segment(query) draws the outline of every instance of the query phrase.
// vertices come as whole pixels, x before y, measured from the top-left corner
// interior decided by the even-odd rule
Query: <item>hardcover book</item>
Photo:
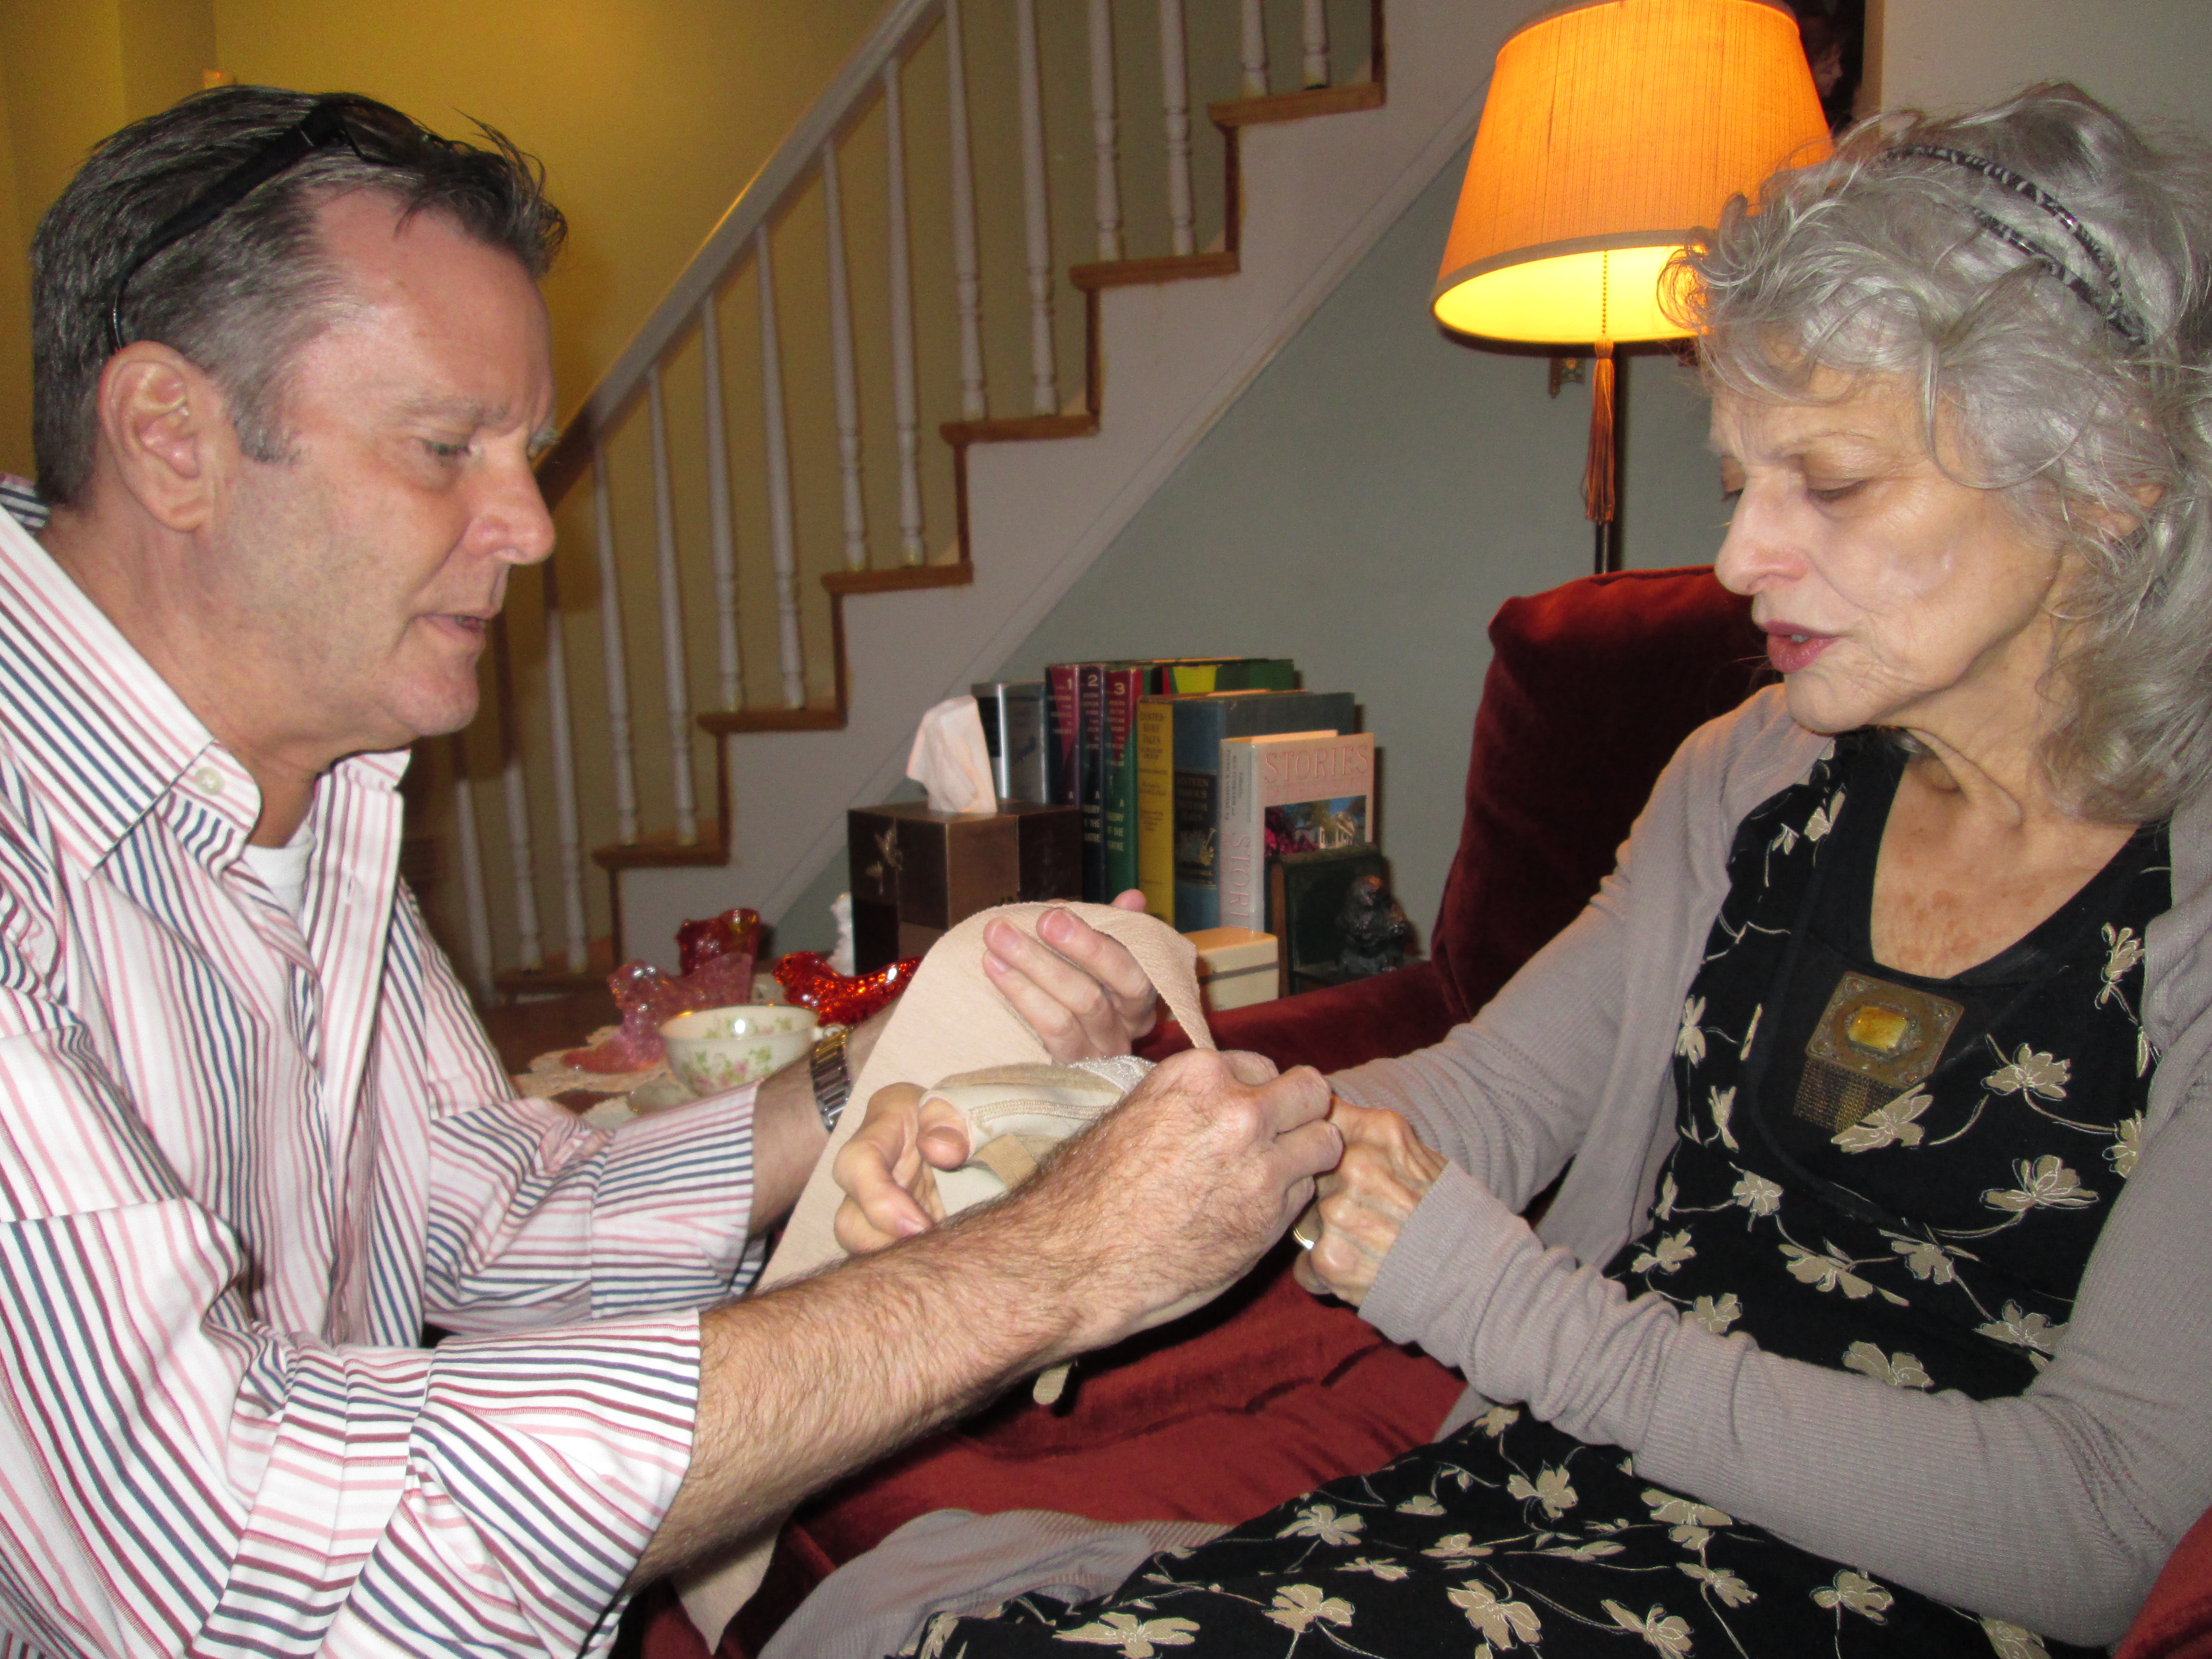
[[[1354,725],[1355,709],[1352,693],[1255,690],[1146,700],[1139,708],[1139,875],[1151,908],[1164,884],[1172,884],[1171,911],[1161,912],[1184,933],[1218,925],[1221,747],[1224,738],[1302,732],[1346,732]],[[1164,799],[1168,811],[1164,825],[1152,816]]]
[[[1373,841],[1374,738],[1370,733],[1300,732],[1226,739],[1221,750],[1221,825],[1218,861],[1219,926],[1267,932],[1266,861],[1285,854],[1325,851]]]

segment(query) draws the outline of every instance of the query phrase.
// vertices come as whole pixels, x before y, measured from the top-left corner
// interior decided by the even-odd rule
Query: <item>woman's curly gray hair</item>
[[[2187,142],[2152,143],[2076,87],[2050,83],[1960,118],[1879,116],[1847,134],[1831,159],[1769,179],[1755,207],[1738,197],[1677,262],[1676,307],[1698,331],[1708,386],[1741,395],[1802,400],[1816,370],[1904,374],[1918,385],[1929,433],[1944,413],[1979,486],[2002,489],[2027,523],[2080,557],[2083,573],[2069,594],[2057,686],[2073,705],[2043,757],[2059,797],[2095,819],[2136,823],[2160,817],[2212,781],[2212,156]],[[2077,221],[2087,241],[2005,177],[2028,180]],[[2071,286],[2043,262],[2063,264]]]

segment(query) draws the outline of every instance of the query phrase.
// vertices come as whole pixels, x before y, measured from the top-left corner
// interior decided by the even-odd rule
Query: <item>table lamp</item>
[[[1815,161],[1829,153],[1829,136],[1792,12],[1772,0],[1589,0],[1551,9],[1519,28],[1499,50],[1431,307],[1446,329],[1481,340],[1589,349],[1594,358],[1591,431],[1583,490],[1587,514],[1595,526],[1598,569],[1616,568],[1613,344],[1686,337],[1661,308],[1661,273],[1694,227],[1712,225],[1731,196],[1751,193],[1778,167]]]

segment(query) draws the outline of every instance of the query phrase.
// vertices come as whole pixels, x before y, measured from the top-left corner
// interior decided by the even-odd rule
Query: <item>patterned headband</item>
[[[2033,181],[1982,156],[1954,149],[1927,145],[1905,145],[1886,151],[1887,157],[1923,157],[1966,167],[1987,178],[2031,204],[2064,228],[2104,279],[2106,291],[2101,293],[2050,248],[1979,208],[1967,209],[1984,230],[2017,250],[2071,289],[2130,344],[2140,349],[2148,343],[2148,331],[2142,317],[2124,301],[2117,262],[2071,211]]]

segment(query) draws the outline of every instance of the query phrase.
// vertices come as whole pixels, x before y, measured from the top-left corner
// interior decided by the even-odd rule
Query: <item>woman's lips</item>
[[[1778,622],[1761,624],[1768,635],[1767,653],[1771,664],[1782,674],[1791,674],[1808,666],[1832,644],[1838,636],[1813,633],[1787,623]]]

